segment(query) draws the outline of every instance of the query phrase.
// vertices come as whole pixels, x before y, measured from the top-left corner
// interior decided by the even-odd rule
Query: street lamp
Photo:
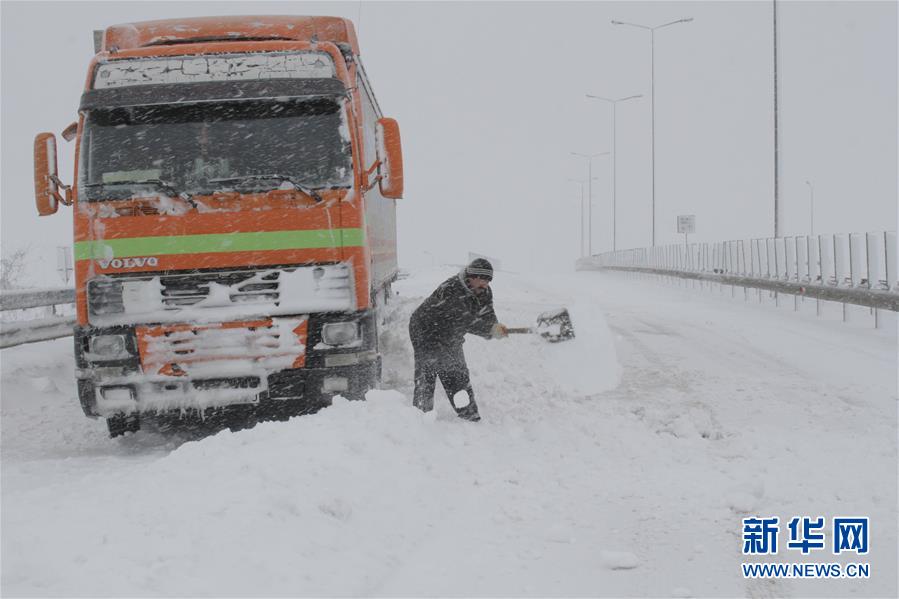
[[[613,226],[612,243],[613,252],[617,249],[617,232],[616,209],[617,188],[616,181],[616,107],[617,103],[642,97],[642,94],[634,95],[616,99],[612,99],[594,95],[587,94],[587,98],[602,100],[610,103],[612,109],[611,113],[612,125],[612,182],[612,222]]]
[[[693,17],[680,19],[667,23],[653,27],[632,23],[614,20],[610,21],[614,25],[623,25],[630,26],[650,31],[651,51],[651,158],[652,180],[652,226],[651,230],[652,246],[656,246],[655,225],[656,208],[655,193],[655,148],[654,125],[655,120],[654,103],[654,34],[655,30],[681,23],[688,23],[693,21]]]
[[[580,249],[581,257],[584,257],[584,184],[585,180],[581,179],[568,178],[567,181],[577,183],[580,187]],[[594,180],[599,179],[594,176]]]
[[[588,163],[588,178],[587,176],[588,185],[588,255],[592,256],[592,179],[592,159],[596,157],[609,154],[609,152],[605,152],[593,154],[584,154],[575,152],[571,152],[572,155],[587,159]]]
[[[580,188],[580,257],[584,257],[584,191],[583,180],[570,178],[566,180],[572,182],[579,184]]]
[[[814,188],[812,184],[808,179],[804,182],[808,185],[810,193],[810,237],[814,235]]]

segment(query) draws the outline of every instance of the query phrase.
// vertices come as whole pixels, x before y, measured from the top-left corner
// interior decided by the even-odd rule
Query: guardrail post
[[[756,257],[755,246],[755,240],[750,238],[749,243],[750,250],[749,263],[749,270],[750,276],[755,276],[755,261]]]
[[[762,278],[761,248],[761,240],[756,238],[755,245],[757,250],[758,266],[758,270],[757,277]],[[763,301],[762,294],[762,289],[757,289],[758,295],[758,299],[760,305]],[[767,256],[766,258],[766,264],[767,262]]]
[[[766,277],[770,279],[772,275],[771,270],[771,257],[773,253],[771,249],[773,244],[773,240],[769,238],[765,238],[765,247]]]
[[[739,254],[741,258],[741,276],[747,276],[746,261],[745,244],[743,238],[738,241]],[[744,304],[748,299],[748,288],[745,286],[743,286],[744,294]]]
[[[741,274],[745,277],[747,274],[746,256],[745,247],[745,242],[743,239],[739,239],[739,244],[741,259]]]
[[[773,244],[774,246],[774,257],[775,279],[778,280],[780,279],[779,274],[779,264],[778,245],[776,237]],[[779,295],[777,291],[774,292],[775,307],[779,307]]]
[[[838,249],[838,238],[835,233],[832,237],[832,257],[833,283],[836,287],[841,285],[841,279],[840,281],[842,266],[842,261],[840,258],[840,253]]]
[[[793,239],[793,250],[794,262],[793,266],[794,274],[794,280],[799,281],[801,276],[800,257],[800,251],[801,247],[800,240],[800,236],[795,236]]]
[[[884,232],[885,262],[885,268],[888,290],[895,290],[897,286],[897,265],[899,265],[899,261],[897,261],[897,236],[895,232]]]
[[[850,287],[855,288],[861,286],[861,274],[854,263],[858,258],[857,253],[853,251],[854,241],[852,233],[848,234],[849,255]]]
[[[722,274],[727,272],[728,268],[728,242],[724,240],[721,244],[720,255],[719,253],[721,263],[719,269]],[[724,284],[719,284],[719,290],[721,294],[724,294]]]
[[[832,237],[833,245],[833,256],[834,284],[838,287],[843,285],[841,280],[843,267],[842,252],[839,251],[838,241],[838,237],[835,233]],[[842,307],[842,318],[843,322],[848,322],[848,317],[847,306],[844,301],[841,305]]]
[[[872,289],[876,289],[880,286],[881,279],[879,254],[877,250],[877,244],[878,240],[876,235],[867,232],[865,235],[866,264],[867,268],[868,288]]]
[[[880,269],[879,254],[877,250],[877,236],[870,233],[865,233],[865,260],[867,268],[868,289],[877,289],[880,284]],[[881,322],[880,314],[878,309],[874,307],[873,312],[875,328],[880,328]]]
[[[817,281],[823,284],[823,266],[821,258],[821,236],[819,235],[816,240],[817,251],[816,260],[816,273]],[[816,316],[821,317],[821,302],[819,298],[816,298]]]
[[[735,258],[736,258],[735,254],[737,246],[736,241],[732,240],[729,243],[728,255],[730,260],[730,272],[736,273],[737,269]],[[731,284],[732,298],[736,297],[735,296],[735,286]]]
[[[848,234],[849,256],[849,262],[850,284],[851,287],[857,287],[861,285],[861,279],[862,275],[856,263],[858,261],[859,257],[853,247],[855,244],[853,234]]]
[[[784,280],[791,281],[798,278],[797,255],[797,236],[788,238],[784,238],[784,249],[785,263]],[[798,311],[798,295],[793,294],[794,304],[794,311]],[[792,255],[790,250],[792,247]]]

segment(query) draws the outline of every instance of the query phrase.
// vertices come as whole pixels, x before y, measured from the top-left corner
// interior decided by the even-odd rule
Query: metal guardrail
[[[599,269],[624,270],[711,281],[727,285],[746,287],[894,311],[899,311],[899,286],[897,282],[897,232],[875,232],[740,240],[717,242],[669,245],[609,252],[578,260],[578,269]]]
[[[4,311],[75,303],[75,297],[74,288],[46,288],[41,289],[7,290],[0,291],[0,310]]]
[[[51,316],[43,318],[5,321],[0,322],[0,349],[22,344],[54,339],[72,335],[76,316]],[[75,300],[74,288],[48,288],[46,289],[11,290],[0,291],[0,311],[24,310],[32,308],[73,304]]]

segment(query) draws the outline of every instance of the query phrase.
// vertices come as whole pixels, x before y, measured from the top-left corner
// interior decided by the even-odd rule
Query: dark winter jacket
[[[444,281],[413,313],[410,322],[410,332],[413,343],[417,348],[434,351],[460,349],[466,333],[478,335],[490,339],[493,325],[497,323],[497,318],[493,308],[492,291],[488,288],[480,295],[476,295],[465,283],[461,273]]]

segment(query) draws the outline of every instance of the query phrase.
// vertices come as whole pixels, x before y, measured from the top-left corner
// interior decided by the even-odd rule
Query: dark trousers
[[[426,412],[433,410],[433,398],[438,377],[454,409],[460,417],[468,419],[479,419],[478,410],[470,380],[469,374],[462,347],[435,347],[417,343],[413,335],[413,344],[415,363],[415,386],[413,400],[413,405]],[[459,391],[466,391],[471,402],[463,408],[457,408],[451,400]]]

